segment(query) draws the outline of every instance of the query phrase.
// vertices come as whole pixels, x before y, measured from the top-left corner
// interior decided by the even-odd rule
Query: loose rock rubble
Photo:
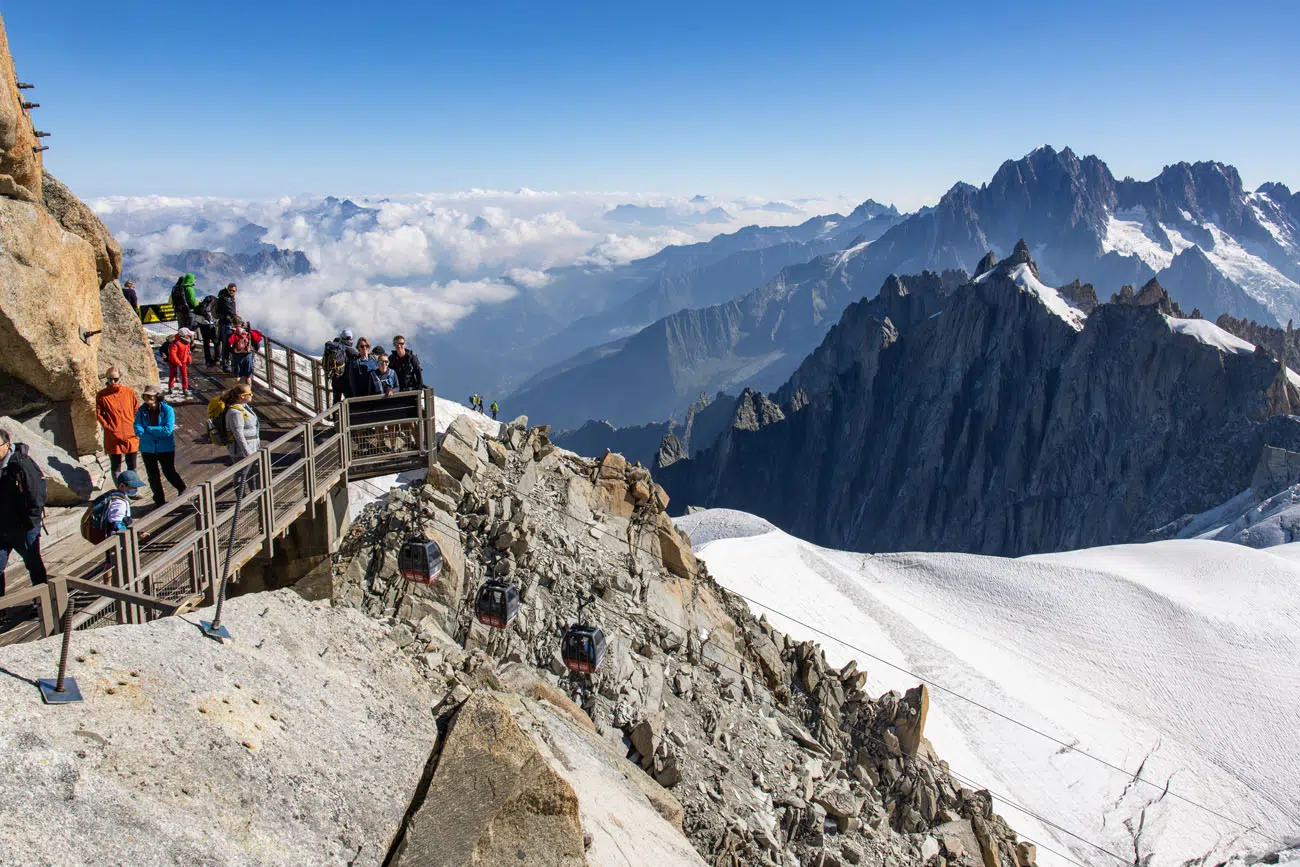
[[[705,860],[714,865],[907,864],[1033,867],[1036,853],[994,813],[990,793],[961,787],[923,735],[929,700],[925,687],[873,697],[867,693],[867,674],[852,663],[837,671],[814,642],[797,642],[777,631],[714,582],[666,513],[669,498],[647,469],[611,452],[596,461],[557,449],[547,429],[517,418],[489,440],[462,418],[451,423],[424,483],[395,491],[366,509],[345,540],[334,567],[334,604],[356,607],[391,624],[391,635],[436,685],[449,689],[448,703],[464,702],[479,685],[504,690],[502,669],[524,665],[535,673],[534,690],[559,689],[584,710],[600,734],[672,795],[655,807],[680,826]],[[585,615],[609,637],[609,655],[595,676],[568,673],[560,654],[561,632],[578,618],[580,600],[590,593],[597,599]],[[509,630],[489,629],[472,617],[476,588],[489,576],[514,582],[523,598],[522,611]],[[412,534],[437,541],[445,557],[443,575],[432,585],[409,584],[397,574],[396,551]]]

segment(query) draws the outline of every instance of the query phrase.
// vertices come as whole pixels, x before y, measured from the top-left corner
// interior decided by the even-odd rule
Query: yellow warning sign
[[[147,324],[175,321],[176,317],[172,303],[140,305],[139,312],[142,323]]]

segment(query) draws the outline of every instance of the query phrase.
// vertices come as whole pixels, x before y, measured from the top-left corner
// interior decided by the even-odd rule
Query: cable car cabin
[[[405,543],[398,553],[398,568],[403,578],[409,582],[429,584],[434,583],[440,575],[443,564],[443,556],[437,543],[420,538],[412,538]]]
[[[475,610],[477,620],[482,624],[499,629],[507,629],[519,613],[520,599],[518,591],[513,585],[497,580],[489,580],[481,586],[476,597]]]
[[[573,625],[568,628],[562,642],[562,657],[567,668],[574,672],[593,673],[599,668],[606,654],[606,639],[602,630],[598,627],[586,625]]]

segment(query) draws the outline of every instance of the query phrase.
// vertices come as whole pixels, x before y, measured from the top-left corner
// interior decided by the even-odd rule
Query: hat
[[[123,471],[116,476],[115,481],[116,485],[120,486],[125,485],[137,489],[145,486],[145,484],[136,472],[128,469]]]
[[[182,339],[191,340],[195,333],[190,329],[186,327],[179,328],[178,334]]]
[[[164,392],[160,384],[148,384],[143,390],[143,394],[146,396],[152,396],[161,397],[164,393]]]
[[[340,335],[344,340],[349,340],[353,339],[353,334],[349,329],[345,329],[341,331]]]

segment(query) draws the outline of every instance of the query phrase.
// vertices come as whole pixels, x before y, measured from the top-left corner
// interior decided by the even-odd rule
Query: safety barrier
[[[143,622],[214,601],[228,549],[233,571],[260,552],[272,553],[274,542],[297,518],[314,511],[336,483],[427,467],[436,444],[435,401],[432,388],[392,395],[349,399],[325,409],[254,454],[147,515],[127,531],[108,538],[51,576],[51,612],[42,616],[46,635],[71,604],[73,629]],[[325,400],[324,391],[296,388],[292,382],[317,375],[298,353],[277,356],[268,349],[265,386],[277,390],[276,382],[305,398]],[[236,519],[235,494],[241,477],[246,485]]]

